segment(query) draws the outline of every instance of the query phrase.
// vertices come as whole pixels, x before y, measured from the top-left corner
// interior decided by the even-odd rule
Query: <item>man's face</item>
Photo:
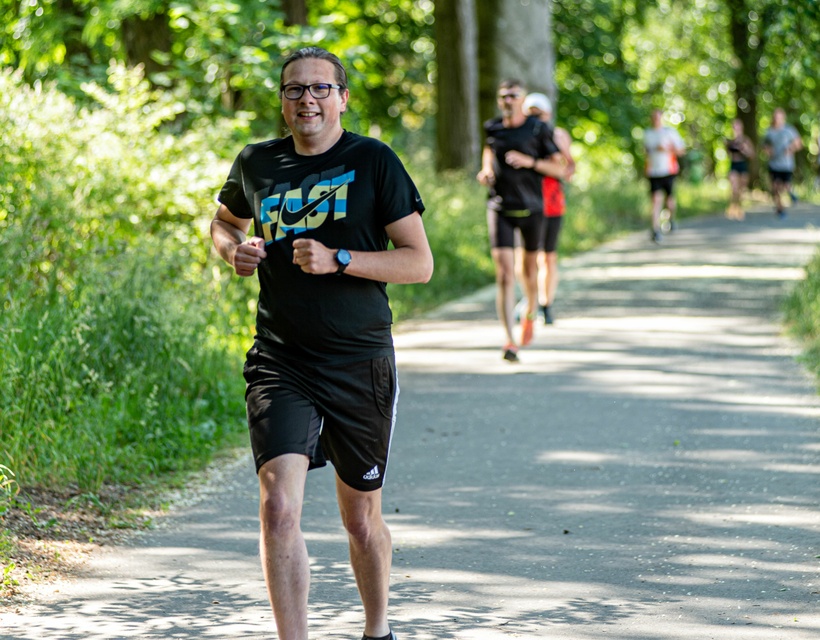
[[[291,100],[282,95],[282,113],[287,124],[294,136],[314,140],[321,140],[325,136],[335,136],[341,127],[340,118],[346,107],[349,93],[347,89],[331,89],[329,96],[322,99],[314,98],[307,88],[299,99]],[[330,84],[338,84],[333,64],[329,61],[315,58],[305,58],[292,62],[285,70],[282,85],[286,86],[291,84],[310,85],[319,83]]]
[[[658,128],[662,125],[662,121],[663,115],[661,111],[656,110],[651,113],[651,123],[654,128]]]
[[[523,88],[518,86],[499,88],[497,95],[497,100],[499,108],[503,115],[507,116],[516,113],[522,113],[522,104],[525,97]]]
[[[785,115],[785,111],[779,108],[774,111],[773,116],[773,123],[775,127],[782,127],[785,123],[786,119]]]
[[[732,123],[733,132],[735,136],[739,136],[743,134],[744,129],[743,124],[739,119],[735,119]]]

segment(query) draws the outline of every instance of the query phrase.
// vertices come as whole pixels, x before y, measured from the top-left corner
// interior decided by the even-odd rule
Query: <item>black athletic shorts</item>
[[[749,170],[748,161],[744,160],[739,161],[732,161],[730,168],[730,173],[733,172],[741,174],[748,174]]]
[[[677,175],[668,175],[670,176],[656,177],[650,177],[650,193],[654,193],[658,191],[664,191],[667,196],[671,196],[673,191],[674,181]]]
[[[254,345],[247,354],[244,372],[246,383],[246,402],[251,444],[257,471],[268,461],[280,455],[291,453],[306,455],[310,461],[309,469],[325,466],[329,460],[343,482],[354,489],[366,491],[379,489],[384,482],[395,418],[395,409],[399,392],[394,355],[340,365],[310,365],[266,352]]]
[[[791,183],[793,175],[793,171],[780,171],[769,168],[770,177],[773,182],[780,182],[786,184]]]
[[[558,240],[563,220],[563,216],[549,216],[545,218],[544,246],[543,247],[544,251],[550,253],[556,251],[558,244]]]
[[[519,211],[504,211],[500,212],[491,207],[487,207],[487,220],[491,248],[515,248],[515,229],[519,229],[525,251],[532,252],[538,251],[542,244],[544,217],[541,212]]]

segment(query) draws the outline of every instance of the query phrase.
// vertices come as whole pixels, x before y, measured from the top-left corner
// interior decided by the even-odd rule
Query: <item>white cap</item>
[[[545,94],[541,93],[529,93],[526,97],[522,105],[522,108],[525,114],[529,114],[530,107],[534,107],[545,113],[552,114],[552,107],[551,102]]]

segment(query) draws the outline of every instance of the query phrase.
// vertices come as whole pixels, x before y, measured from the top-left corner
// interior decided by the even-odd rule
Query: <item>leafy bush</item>
[[[249,286],[228,286],[209,249],[207,222],[215,208],[213,193],[227,171],[227,163],[211,150],[232,145],[233,126],[198,130],[174,137],[163,131],[162,123],[174,117],[174,105],[153,94],[137,75],[113,68],[111,89],[87,85],[88,93],[97,97],[101,108],[79,110],[62,94],[45,87],[29,89],[10,73],[0,74],[0,253],[11,258],[0,262],[0,451],[22,485],[77,486],[95,491],[104,482],[136,483],[160,473],[203,463],[212,451],[242,427],[242,394],[237,335],[247,337]]]

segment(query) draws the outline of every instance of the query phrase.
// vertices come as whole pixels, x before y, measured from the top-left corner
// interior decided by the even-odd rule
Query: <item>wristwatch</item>
[[[335,254],[335,259],[338,265],[338,267],[336,271],[336,275],[341,275],[345,270],[350,263],[352,258],[350,252],[345,249],[338,249]]]

